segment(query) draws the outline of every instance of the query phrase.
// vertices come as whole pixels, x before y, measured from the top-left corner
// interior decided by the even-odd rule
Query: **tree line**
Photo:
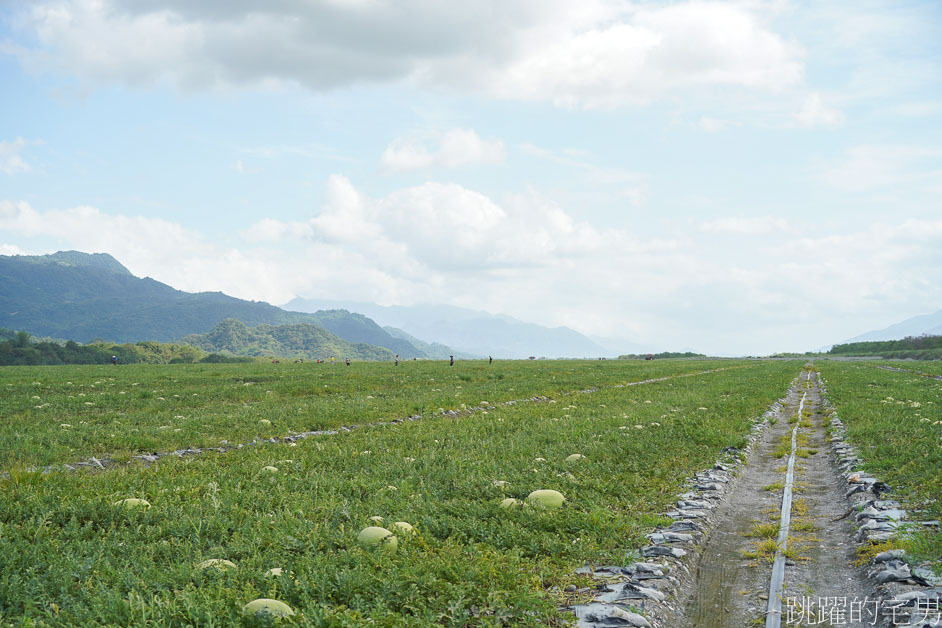
[[[120,344],[98,341],[82,344],[71,340],[63,342],[50,339],[36,340],[28,332],[0,329],[0,360],[1,366],[83,364],[109,364],[115,356],[119,364],[136,364],[140,363],[155,364],[241,362],[253,362],[252,358],[210,353],[189,345],[154,342],[150,341]]]
[[[866,356],[879,356],[887,358],[936,359],[942,359],[942,335],[924,335],[922,336],[911,336],[896,340],[857,342],[834,345],[828,352],[828,355]]]

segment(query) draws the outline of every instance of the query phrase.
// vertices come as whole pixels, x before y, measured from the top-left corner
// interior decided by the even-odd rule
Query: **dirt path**
[[[784,407],[753,449],[734,487],[716,513],[714,530],[704,543],[685,607],[689,627],[704,628],[756,626],[868,626],[872,620],[864,607],[868,589],[863,569],[854,566],[855,555],[850,518],[845,516],[850,507],[841,489],[839,474],[827,455],[826,423],[816,372],[804,371],[800,385],[789,393]],[[781,526],[788,460],[794,454],[794,476],[787,532]],[[781,595],[770,592],[775,556],[785,565]],[[796,447],[791,445],[794,431]]]

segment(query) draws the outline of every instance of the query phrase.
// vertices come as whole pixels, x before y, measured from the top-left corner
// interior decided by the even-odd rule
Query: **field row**
[[[868,470],[887,482],[916,506],[937,518],[942,517],[942,503],[938,498],[942,491],[942,381],[907,373],[888,371],[866,363],[819,361],[817,365],[826,383],[829,398],[845,425],[849,442],[858,447]]]
[[[538,395],[554,396],[590,387],[752,364],[744,361],[664,361],[581,361],[497,362],[492,365],[479,361],[459,362],[454,368],[440,362],[404,362],[397,368],[390,364],[358,363],[351,366],[318,364],[167,365],[8,367],[0,370],[0,469],[78,461],[89,456],[127,458],[134,454],[194,447],[214,447],[225,441],[233,443],[433,412]]]
[[[746,368],[561,398],[554,403],[516,405],[456,418],[448,417],[301,441],[294,447],[279,445],[91,474],[14,473],[0,485],[0,614],[6,622],[57,625],[231,625],[238,622],[243,605],[254,598],[277,598],[294,608],[293,624],[317,626],[552,625],[564,622],[553,591],[582,581],[573,571],[587,562],[626,562],[626,550],[639,547],[667,508],[691,473],[709,467],[726,446],[743,447],[753,420],[786,391],[802,364],[774,361]],[[358,532],[378,521],[412,523],[417,535],[399,534],[397,551],[367,550],[357,543]],[[705,368],[703,361],[656,365],[643,374],[611,362],[594,372],[594,383],[613,383]],[[566,498],[561,509],[500,508],[503,498],[521,499],[539,488],[560,491]],[[515,382],[511,390],[492,388],[490,393],[521,396],[551,392]],[[150,509],[135,510],[114,505],[125,498],[147,499]],[[231,560],[234,569],[199,568],[208,559]],[[552,367],[560,378],[577,365],[561,362]],[[565,388],[585,386],[569,376]],[[585,457],[566,461],[575,452]]]

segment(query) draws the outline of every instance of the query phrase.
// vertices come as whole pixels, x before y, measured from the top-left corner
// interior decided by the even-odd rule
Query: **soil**
[[[791,521],[787,546],[781,625],[858,626],[872,625],[865,606],[869,588],[863,568],[855,566],[856,555],[850,516],[844,516],[851,507],[841,490],[840,474],[828,456],[825,423],[816,372],[809,379],[790,391],[783,408],[752,449],[731,491],[716,510],[713,529],[704,543],[691,581],[681,593],[686,620],[683,625],[699,628],[765,626],[773,556],[754,558],[758,543],[767,537],[754,537],[756,524],[774,527],[773,541],[777,538],[788,454],[791,448],[791,435],[803,393],[805,397],[805,411],[800,420]],[[852,605],[859,615],[860,622],[850,616]]]

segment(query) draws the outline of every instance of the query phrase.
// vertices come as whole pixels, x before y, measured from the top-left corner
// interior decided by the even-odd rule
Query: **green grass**
[[[562,398],[555,404],[521,404],[458,418],[445,417],[304,440],[295,447],[275,445],[162,462],[146,469],[131,466],[106,472],[44,475],[17,470],[0,487],[0,621],[17,625],[237,625],[242,604],[259,597],[272,597],[290,604],[299,615],[282,625],[332,626],[551,625],[566,622],[548,588],[573,581],[573,571],[587,562],[624,563],[663,516],[691,473],[709,467],[725,447],[742,442],[756,417],[781,395],[799,368],[793,363],[768,362],[748,368]],[[414,539],[401,539],[397,553],[370,552],[358,546],[356,536],[376,516],[412,523],[420,533]],[[525,498],[530,491],[546,488],[562,491],[567,501],[560,510],[502,510],[498,505],[504,497]],[[199,562],[212,558],[232,560],[239,568],[223,572],[195,569]],[[130,497],[146,499],[153,507],[140,513],[114,507],[113,502]],[[509,374],[492,393],[520,397],[523,385]],[[611,361],[597,372],[615,382],[628,379]],[[153,372],[181,379],[181,371],[166,367]],[[263,575],[274,566],[286,570],[280,578]],[[691,362],[676,369],[701,370],[703,362]],[[564,461],[572,452],[586,456],[573,464]],[[575,365],[565,362],[544,367],[564,370]],[[277,473],[261,472],[268,464],[279,468]]]
[[[774,522],[763,522],[755,521],[751,530],[746,536],[753,538],[776,539],[779,533],[779,525]]]
[[[848,441],[857,447],[864,462],[864,468],[889,484],[893,489],[892,498],[903,501],[906,508],[922,511],[919,516],[924,519],[942,519],[942,503],[938,498],[942,491],[942,408],[942,382],[916,374],[891,372],[875,367],[886,362],[867,363],[822,361],[818,364],[826,383],[828,397],[846,427]],[[932,531],[919,534],[910,545],[916,556],[938,561],[942,558],[942,533]],[[920,362],[916,364],[904,363],[900,367],[930,372],[942,372],[937,362]]]
[[[12,367],[0,367],[0,471],[14,466],[74,462],[89,456],[110,457],[194,447],[219,446],[222,440],[241,444],[262,438],[437,412],[440,408],[451,409],[542,395],[557,397],[573,391],[718,368],[750,367],[755,362],[722,360],[702,361],[665,360],[653,362],[635,361],[499,361],[491,366],[482,361],[463,361],[450,368],[446,362],[403,362],[398,368],[386,363],[357,363],[351,366],[306,363]]]

